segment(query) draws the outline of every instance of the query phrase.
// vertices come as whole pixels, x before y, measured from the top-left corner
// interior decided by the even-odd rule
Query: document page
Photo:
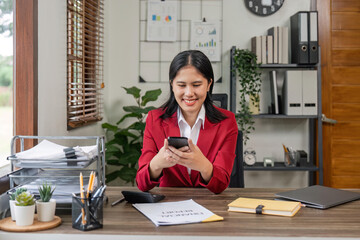
[[[223,218],[216,215],[207,209],[190,199],[191,200],[179,201],[175,202],[153,203],[149,203],[133,204],[134,207],[152,221],[156,226],[163,225],[170,225],[181,224],[196,223],[205,221],[209,221],[208,218],[210,218],[214,221],[223,220]]]

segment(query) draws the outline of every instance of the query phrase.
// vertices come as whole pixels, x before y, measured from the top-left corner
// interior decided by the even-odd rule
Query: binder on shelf
[[[266,40],[267,36],[261,36],[261,56],[262,56],[261,60],[262,64],[266,64],[267,62],[267,58],[266,60],[267,56],[266,51],[267,50],[266,45]]]
[[[318,16],[318,12],[316,11],[310,11],[309,14],[309,63],[312,64],[317,64],[318,62]]]
[[[251,39],[251,46],[252,52],[256,54],[257,58],[257,62],[258,64],[261,63],[262,59],[261,52],[262,52],[261,45],[261,36],[256,36]]]
[[[266,35],[266,48],[267,46],[266,50],[267,56],[265,57],[267,57],[266,61],[267,59],[267,64],[272,64],[273,62],[273,37],[268,35],[267,37]]]
[[[280,64],[284,61],[282,60],[283,54],[282,55],[283,48],[283,39],[282,37],[283,33],[283,29],[282,27],[278,27],[278,61]]]
[[[268,35],[272,36],[273,38],[273,63],[278,64],[279,62],[278,58],[279,52],[278,54],[279,40],[278,32],[279,27],[273,27],[269,29],[268,30]]]
[[[307,71],[302,71],[302,98],[303,108],[302,106],[303,112],[302,110],[303,115],[317,115],[318,111],[318,105],[317,98],[318,100],[317,87],[317,71],[315,70],[305,70]]]
[[[292,16],[291,16],[290,20],[291,26],[291,41],[292,63],[301,64],[308,64],[309,62],[309,50],[308,25],[309,27],[308,20],[308,12],[305,12],[301,11]]]
[[[283,110],[285,115],[302,115],[302,71],[286,71],[285,76],[283,88],[283,96],[284,102],[283,106],[284,108]]]
[[[270,80],[271,96],[271,108],[272,114],[279,114],[279,105],[278,101],[277,84],[277,74],[275,70],[269,72],[270,76]]]
[[[288,27],[282,27],[282,58],[282,62],[280,63],[287,64],[289,63],[289,38]]]

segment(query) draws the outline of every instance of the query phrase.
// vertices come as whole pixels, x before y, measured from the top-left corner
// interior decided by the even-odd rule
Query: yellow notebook
[[[284,216],[288,216],[292,217],[298,212],[301,207],[301,203],[299,202],[286,201],[268,200],[261,199],[245,198],[239,198],[227,205],[229,207],[228,211],[240,212],[251,213],[256,213],[256,209],[258,208],[258,213],[264,214]]]

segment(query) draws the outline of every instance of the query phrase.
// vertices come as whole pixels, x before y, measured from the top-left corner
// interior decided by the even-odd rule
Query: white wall
[[[104,121],[115,123],[123,115],[122,106],[134,104],[132,98],[127,95],[121,87],[137,86],[144,91],[156,88],[161,88],[163,93],[158,101],[153,104],[158,107],[168,96],[168,83],[138,83],[139,55],[138,41],[139,35],[139,1],[131,0],[105,0],[105,38],[104,71],[105,82],[104,99]],[[100,123],[70,131],[66,131],[66,1],[58,0],[39,0],[39,101],[39,135],[99,135],[103,134]],[[273,26],[289,26],[289,17],[298,11],[310,9],[310,0],[285,0],[283,6],[276,14],[266,17],[258,17],[252,14],[246,9],[242,0],[223,0],[223,83],[215,83],[214,92],[229,92],[229,79],[230,75],[229,52],[232,45],[241,48],[250,48],[250,40],[252,36],[266,34],[266,30]],[[254,147],[257,153],[258,161],[262,161],[263,156],[273,157],[278,160],[283,159],[281,142],[299,149],[308,150],[308,141],[306,133],[308,127],[306,121],[296,120],[256,120],[256,132],[250,136],[251,139],[246,147]],[[299,187],[307,185],[307,174],[303,172],[264,172],[245,172],[245,182],[247,187]],[[267,93],[263,95],[264,103],[269,97]]]

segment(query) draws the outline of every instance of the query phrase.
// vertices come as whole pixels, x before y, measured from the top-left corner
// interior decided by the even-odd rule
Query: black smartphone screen
[[[169,145],[174,147],[176,148],[180,148],[186,146],[188,146],[188,138],[184,137],[168,137],[168,141]]]

